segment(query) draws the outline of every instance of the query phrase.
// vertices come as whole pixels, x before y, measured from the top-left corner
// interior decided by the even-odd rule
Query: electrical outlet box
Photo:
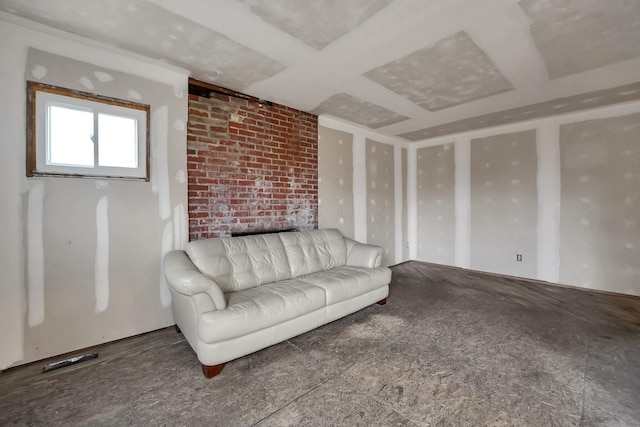
[[[519,262],[523,261],[523,257],[522,254],[516,254],[516,261]]]

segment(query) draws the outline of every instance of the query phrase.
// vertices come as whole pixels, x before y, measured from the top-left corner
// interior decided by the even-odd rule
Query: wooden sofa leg
[[[376,303],[380,305],[385,305],[387,302],[387,298],[385,298],[381,300]]]
[[[211,366],[202,364],[202,369],[203,373],[206,378],[211,378],[217,375],[223,370],[224,366],[224,364],[215,365]]]

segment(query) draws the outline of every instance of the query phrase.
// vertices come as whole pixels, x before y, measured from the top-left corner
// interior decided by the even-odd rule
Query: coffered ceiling
[[[330,115],[373,128],[381,133],[414,141],[457,132],[640,99],[640,0],[167,0],[0,0],[5,18],[14,15],[189,69],[195,78],[306,111]]]

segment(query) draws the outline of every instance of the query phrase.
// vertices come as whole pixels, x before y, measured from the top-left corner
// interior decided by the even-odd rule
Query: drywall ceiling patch
[[[130,7],[124,8],[121,2],[107,1],[67,0],[63,2],[52,2],[45,0],[35,0],[27,2],[19,0],[2,0],[0,4],[0,10],[9,11],[19,16],[68,32],[112,45],[153,58],[160,59],[192,71],[194,77],[201,78],[214,70],[220,71],[220,77],[215,83],[234,89],[240,90],[256,82],[270,77],[284,69],[284,65],[221,34],[149,2],[141,0],[128,0]]]
[[[496,68],[490,59],[473,41],[465,32],[459,32],[427,47],[365,73],[366,77],[430,111],[436,111],[511,90],[513,86]]]
[[[520,5],[531,22],[530,29],[534,42],[544,59],[550,78],[557,78],[612,64],[620,61],[640,56],[640,0],[583,0],[577,1],[555,0],[521,0]]]
[[[336,94],[331,97],[320,104],[312,113],[317,115],[324,114],[328,114],[354,122],[368,126],[374,129],[403,121],[409,118],[382,107],[361,100],[346,94]]]
[[[346,1],[324,0],[272,0],[268,1],[256,0],[244,0],[250,7],[252,12],[271,25],[287,33],[311,47],[320,50],[349,32],[391,3],[392,0],[356,0]]]

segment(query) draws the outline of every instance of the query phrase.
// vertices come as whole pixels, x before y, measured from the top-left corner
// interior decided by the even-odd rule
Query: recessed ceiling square
[[[151,57],[161,59],[173,64],[192,70],[196,77],[238,90],[270,77],[284,69],[284,65],[238,43],[219,33],[146,1],[138,0],[128,0],[125,8],[121,2],[105,1],[68,0],[60,2],[53,2],[45,0],[35,0],[27,2],[20,0],[3,0],[0,4],[0,9],[9,10],[20,16],[76,34],[100,41]]]
[[[530,30],[532,37],[546,64],[548,73],[551,79],[582,72],[640,56],[640,0],[581,0],[577,1],[557,0],[521,0],[520,4],[531,23]]]
[[[403,121],[409,118],[382,107],[361,100],[346,94],[336,94],[321,103],[317,108],[312,111],[313,114],[328,114],[354,122],[368,126],[374,129]]]
[[[357,27],[392,2],[392,0],[339,0],[241,0],[250,5],[251,10],[269,24],[287,33],[311,47],[320,50]]]
[[[513,86],[496,68],[490,59],[473,41],[465,32],[459,32],[431,45],[399,59],[365,73],[366,77],[428,110],[436,111],[511,90]]]

